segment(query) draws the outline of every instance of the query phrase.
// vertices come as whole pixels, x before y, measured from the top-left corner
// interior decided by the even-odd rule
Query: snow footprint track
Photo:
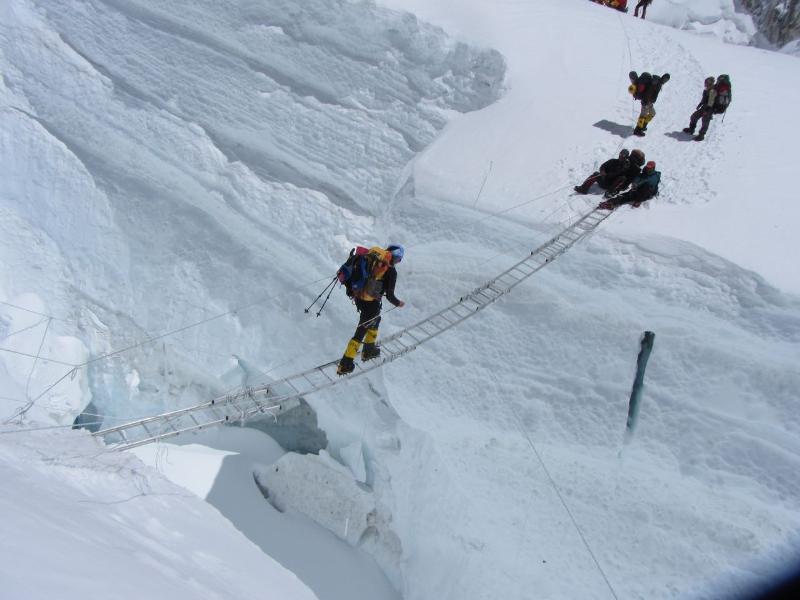
[[[713,174],[720,170],[715,166],[721,161],[725,161],[724,140],[715,135],[716,118],[712,123],[709,135],[703,143],[694,142],[680,130],[686,126],[702,91],[702,83],[707,75],[702,65],[676,38],[676,32],[664,27],[647,23],[636,23],[641,26],[628,39],[635,45],[633,49],[634,65],[631,70],[659,73],[670,72],[671,78],[662,90],[656,105],[657,114],[646,135],[637,144],[644,150],[649,160],[654,160],[662,174],[661,192],[657,198],[660,203],[688,205],[711,201],[716,195],[710,183]],[[670,57],[670,63],[665,62],[665,57]]]

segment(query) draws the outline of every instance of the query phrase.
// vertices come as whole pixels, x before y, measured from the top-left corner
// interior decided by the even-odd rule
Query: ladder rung
[[[442,330],[446,329],[444,328],[454,325],[454,322],[449,319],[449,318],[445,316],[445,313],[442,313],[438,315],[434,318],[439,318],[445,321],[447,325],[446,326],[446,327],[441,327]]]
[[[202,404],[107,429],[100,434],[108,437],[117,433],[122,441],[115,448],[128,448],[171,437],[184,432],[227,422],[234,418],[244,420],[253,415],[298,405],[298,397],[342,380],[333,375],[337,362],[334,361],[274,382],[267,386],[248,387],[237,393],[223,396]],[[380,343],[384,351],[382,360],[369,363],[357,363],[357,374],[367,372],[414,349],[419,345],[453,327],[499,299],[513,288],[563,254],[575,244],[593,232],[612,213],[594,209],[566,227],[559,233],[531,251],[529,255],[480,287],[474,289],[455,303],[422,321],[396,333]]]
[[[390,354],[397,355],[402,354],[407,348],[406,346],[396,339],[392,339],[387,342],[383,342],[380,348],[387,349]],[[394,349],[389,344],[398,346],[398,349]]]
[[[328,375],[322,367],[319,367],[317,370],[321,372],[323,376],[327,378],[330,381],[334,381],[336,380],[329,375]]]
[[[421,340],[419,339],[411,333],[411,330],[409,329],[404,332],[405,335],[407,335],[413,339],[416,343],[415,345],[421,343]]]
[[[486,304],[490,303],[496,299],[490,294],[486,293],[484,289],[480,289],[482,290],[478,290],[477,295],[479,295],[487,299],[487,300]]]
[[[453,306],[452,309],[459,317],[459,321],[471,315],[477,309],[471,309],[463,305],[463,303],[460,303]],[[458,312],[458,308],[467,311],[467,314],[465,315]],[[472,300],[479,308],[480,304]]]
[[[422,331],[427,337],[431,337],[437,333],[439,332],[436,332],[432,335],[426,328],[425,330],[425,325],[428,325],[432,327],[436,327],[435,326],[431,321],[426,321],[428,322],[423,322],[418,324],[416,327]]]

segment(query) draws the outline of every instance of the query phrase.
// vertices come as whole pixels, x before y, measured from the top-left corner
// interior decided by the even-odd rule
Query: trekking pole
[[[331,285],[327,295],[321,306],[316,314],[316,317],[319,317],[321,313],[328,301],[335,287],[335,284],[337,280],[337,277],[334,277],[334,279]]]
[[[333,289],[338,278],[336,275],[335,275],[329,284],[328,283],[325,287],[309,306],[304,309],[304,313],[309,313],[310,308],[313,307],[326,292],[329,288]],[[330,297],[330,291],[328,295]],[[316,315],[319,316],[319,314]]]

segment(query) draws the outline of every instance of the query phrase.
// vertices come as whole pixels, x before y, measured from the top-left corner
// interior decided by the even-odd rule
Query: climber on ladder
[[[397,274],[395,266],[404,258],[404,248],[400,245],[390,245],[385,249],[378,246],[369,249],[358,247],[351,251],[348,261],[337,272],[338,279],[345,287],[347,293],[353,300],[360,315],[358,325],[355,332],[338,364],[337,375],[345,375],[351,373],[355,367],[354,360],[363,342],[361,356],[362,362],[377,358],[380,354],[380,348],[376,344],[380,322],[381,300],[384,295],[395,307],[403,307],[405,303],[394,295]]]

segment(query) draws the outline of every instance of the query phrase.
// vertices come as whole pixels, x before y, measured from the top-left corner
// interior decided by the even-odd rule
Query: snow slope
[[[85,433],[52,431],[0,436],[0,475],[4,484],[0,496],[0,512],[3,516],[0,554],[3,558],[2,598],[156,598],[215,599],[226,598],[311,600],[317,597],[292,574],[231,527],[215,509],[186,490],[159,476],[131,455],[104,453],[101,445]]]
[[[508,266],[599,199],[569,196],[570,188],[619,147],[642,147],[663,173],[663,193],[644,210],[621,209],[592,237],[489,311],[375,375],[308,399],[317,410],[333,457],[350,464],[352,447],[364,447],[367,492],[398,547],[390,548],[378,536],[361,539],[404,598],[623,598],[714,597],[764,580],[800,551],[799,427],[800,285],[791,226],[798,214],[785,172],[796,156],[797,124],[775,108],[774,89],[781,89],[787,107],[796,104],[800,82],[791,57],[736,46],[624,16],[584,0],[520,2],[390,0],[387,6],[412,10],[455,36],[365,2],[191,2],[14,0],[2,6],[0,168],[3,177],[0,293],[5,349],[1,374],[5,415],[34,398],[75,364],[174,330],[183,330],[79,369],[35,402],[28,420],[67,423],[90,399],[107,423],[193,403],[231,387],[312,366],[340,354],[355,320],[351,305],[337,295],[319,320],[301,314],[352,243],[406,243],[397,292],[408,306],[385,314],[383,332],[412,323]],[[735,102],[724,123],[716,119],[703,145],[680,140],[706,74],[732,73]],[[646,139],[627,139],[636,113],[625,88],[630,69],[672,72]],[[633,444],[620,451],[638,337],[645,328],[657,332],[640,425]],[[288,483],[317,516],[331,500],[294,469]],[[254,515],[252,465],[241,465],[237,480]],[[205,482],[221,468],[209,460]],[[44,363],[37,355],[70,364]]]

